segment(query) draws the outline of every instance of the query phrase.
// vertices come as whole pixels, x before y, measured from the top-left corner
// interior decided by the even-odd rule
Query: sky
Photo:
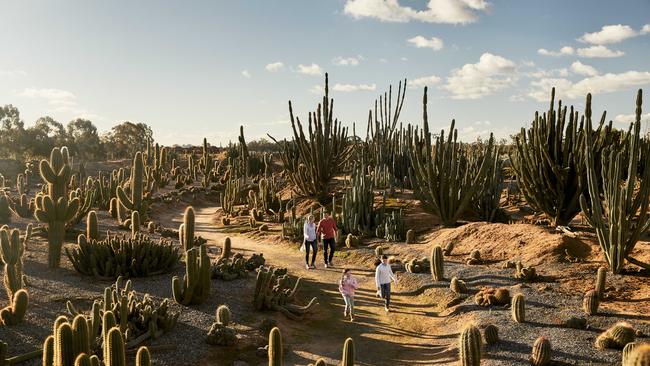
[[[287,101],[292,100],[295,114],[304,121],[323,96],[324,73],[328,72],[335,117],[364,137],[368,112],[380,94],[406,77],[408,85],[401,122],[422,125],[422,89],[429,87],[429,122],[432,129],[447,128],[454,118],[461,138],[468,141],[493,133],[501,139],[530,124],[536,110],[547,110],[552,85],[563,102],[583,110],[586,93],[592,92],[595,116],[603,112],[621,128],[633,119],[636,90],[650,86],[650,0],[606,1],[602,0],[542,1],[458,0],[348,0],[169,1],[157,0],[122,1],[48,0],[18,1],[1,0],[4,15],[0,41],[4,48],[0,60],[0,105],[11,104],[18,107],[27,126],[43,115],[64,123],[79,117],[92,120],[101,132],[122,121],[143,122],[153,127],[155,140],[163,144],[199,144],[204,136],[214,145],[235,141],[242,124],[248,140],[270,135],[280,138],[291,136]],[[644,111],[645,124],[650,123],[650,101]]]

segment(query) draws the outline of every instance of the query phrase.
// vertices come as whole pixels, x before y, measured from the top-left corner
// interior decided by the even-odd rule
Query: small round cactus
[[[650,365],[650,344],[642,344],[632,348],[626,356],[624,351],[623,358],[623,366],[645,366]]]
[[[490,324],[485,327],[484,332],[484,337],[486,344],[494,344],[498,342],[499,340],[498,332],[498,328],[494,325]]]
[[[450,285],[450,288],[453,292],[457,294],[461,294],[467,292],[467,287],[464,281],[460,280],[456,277],[452,277]]]
[[[461,365],[464,366],[479,366],[481,359],[481,346],[482,342],[481,338],[481,334],[478,328],[474,325],[468,325],[463,329],[459,338],[459,350]]]
[[[512,319],[516,322],[521,323],[525,322],[525,299],[523,294],[517,294],[512,298],[511,307],[512,315]]]
[[[618,323],[611,328],[607,332],[610,337],[620,349],[624,348],[627,344],[635,341],[635,332],[633,328],[629,324],[625,323]]]
[[[500,288],[495,291],[494,295],[496,299],[499,304],[506,304],[510,302],[510,294],[507,288]]]
[[[599,298],[598,293],[594,290],[589,290],[585,295],[583,301],[583,311],[588,315],[593,315],[597,314],[599,305]]]
[[[430,263],[432,276],[434,281],[440,281],[444,279],[444,262],[442,250],[440,246],[437,245],[432,249]]]
[[[533,366],[545,366],[549,365],[551,358],[551,346],[550,341],[543,337],[538,337],[534,343],[533,347],[530,361]]]
[[[216,322],[221,324],[227,327],[230,323],[231,317],[231,312],[227,305],[221,305],[217,308],[216,313]]]
[[[406,233],[406,244],[412,244],[416,242],[416,238],[415,231],[411,229],[409,229]]]

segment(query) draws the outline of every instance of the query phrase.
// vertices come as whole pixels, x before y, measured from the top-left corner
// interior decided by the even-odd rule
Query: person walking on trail
[[[332,267],[332,260],[334,255],[335,247],[335,240],[337,232],[336,221],[331,217],[327,211],[324,211],[324,218],[320,220],[318,224],[317,231],[317,236],[321,236],[323,241],[323,249],[325,268]]]
[[[344,269],[342,276],[339,282],[339,290],[343,297],[345,303],[344,316],[345,317],[349,315],[350,317],[350,321],[353,322],[354,320],[354,300],[355,290],[359,287],[356,279],[351,273],[349,269]]]
[[[305,263],[306,269],[315,269],[315,259],[317,255],[318,247],[317,242],[316,225],[314,221],[315,220],[313,215],[309,215],[303,227],[304,237],[305,257]],[[310,248],[312,252],[311,263],[309,262]]]
[[[394,281],[397,285],[397,279],[393,273],[390,265],[388,261],[388,257],[385,255],[381,255],[381,263],[376,267],[375,278],[376,286],[379,294],[384,301],[385,307],[385,311],[390,312],[391,281]]]

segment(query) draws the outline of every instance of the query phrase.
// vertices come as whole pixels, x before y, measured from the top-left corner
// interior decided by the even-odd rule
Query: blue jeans
[[[305,261],[309,266],[309,261],[310,249],[312,250],[311,265],[313,266],[314,264],[318,249],[317,242],[316,240],[310,241],[305,240],[305,253],[306,251],[305,257]]]
[[[345,303],[345,313],[348,314],[353,315],[354,313],[354,298],[350,296],[346,295],[342,295]]]
[[[390,283],[385,283],[387,284],[380,284],[380,288],[381,296],[384,300],[386,308],[390,306],[391,285]]]

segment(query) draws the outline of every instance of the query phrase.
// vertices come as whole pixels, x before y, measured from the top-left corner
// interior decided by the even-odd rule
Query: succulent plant
[[[281,333],[279,328],[276,327],[271,330],[269,334],[268,355],[268,366],[281,366],[284,364],[283,357],[283,345]]]
[[[520,293],[513,296],[511,304],[512,319],[517,323],[521,323],[525,322],[525,299],[523,294]]]
[[[231,312],[227,305],[221,305],[217,308],[215,316],[216,322],[220,323],[225,326],[229,326],[231,317]]]
[[[599,299],[598,294],[595,290],[591,290],[584,294],[583,305],[583,311],[588,315],[593,315],[597,314],[599,305]]]
[[[183,218],[183,222],[179,228],[179,239],[182,246],[185,252],[195,246],[194,240],[195,224],[195,214],[194,210],[192,206],[188,206],[185,210]]]
[[[630,324],[623,322],[619,322],[602,333],[597,338],[595,344],[596,348],[601,349],[613,348],[614,349],[623,349],[627,344],[635,341],[635,330]]]
[[[19,229],[14,229],[10,231],[7,227],[0,228],[0,257],[5,266],[3,282],[8,299],[12,299],[15,293],[19,290],[24,287],[23,262],[22,258],[24,254],[27,244],[31,237],[32,229],[31,224],[28,224],[25,234],[21,241]]]
[[[623,366],[645,366],[650,365],[650,344],[637,344],[629,349],[627,355],[624,348],[623,355]]]
[[[26,290],[20,289],[14,293],[11,301],[9,305],[1,310],[0,311],[0,321],[3,325],[10,326],[16,325],[22,321],[26,313],[27,308],[29,301],[29,296]]]
[[[341,366],[354,366],[355,358],[355,351],[354,342],[352,338],[347,338],[344,344],[343,351]]]
[[[414,230],[410,229],[406,232],[406,244],[412,244],[416,242],[416,234]]]
[[[490,324],[485,327],[484,332],[484,337],[486,344],[494,344],[498,342],[499,340],[498,329],[495,325],[491,324]]]
[[[431,268],[431,273],[434,281],[440,281],[444,279],[444,260],[442,252],[442,248],[437,245],[432,249],[430,262]]]
[[[534,343],[530,360],[533,366],[546,366],[550,364],[551,358],[551,345],[549,340],[543,337],[538,337]]]
[[[210,259],[207,253],[207,245],[200,245],[202,246],[190,248],[186,253],[186,273],[182,281],[175,275],[172,280],[173,297],[176,302],[183,305],[200,304],[206,300],[210,293],[210,286],[211,282],[210,271]]]
[[[464,281],[460,280],[457,277],[453,277],[451,280],[450,287],[453,292],[457,294],[467,293],[467,287]]]
[[[460,364],[463,366],[479,366],[481,359],[481,349],[482,343],[480,330],[474,325],[470,324],[462,330],[459,339],[459,350]]]
[[[597,271],[597,275],[595,287],[595,290],[598,295],[599,300],[602,300],[604,296],[606,283],[607,268],[600,266]]]

